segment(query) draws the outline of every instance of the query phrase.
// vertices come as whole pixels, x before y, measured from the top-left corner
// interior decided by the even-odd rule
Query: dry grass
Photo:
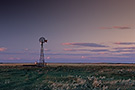
[[[101,63],[49,63],[46,65],[53,66],[135,66],[135,64],[115,64]]]
[[[78,67],[83,66],[135,66],[135,64],[115,64],[101,63],[47,63],[47,66],[55,66],[53,67],[62,66],[80,66]],[[33,63],[7,63],[5,64],[0,64],[0,66],[17,66],[30,65],[36,65]]]
[[[64,64],[56,63],[58,64],[52,63],[50,63],[46,66],[48,67],[32,67],[29,65],[35,65],[33,64],[27,64],[23,63],[21,64],[0,64],[0,89],[3,90],[134,90],[135,86],[135,65],[133,64],[94,64]],[[27,65],[31,67],[26,67],[22,65]]]
[[[5,64],[0,64],[0,66],[17,66],[30,65],[35,65],[32,63],[7,63]]]

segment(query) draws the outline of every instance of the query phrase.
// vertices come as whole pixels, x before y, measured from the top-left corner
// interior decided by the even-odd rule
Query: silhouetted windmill
[[[44,56],[44,52],[43,43],[47,43],[47,40],[43,37],[42,36],[39,40],[39,41],[41,45],[40,56],[39,63],[38,61],[37,65],[40,66],[44,67],[45,63]]]

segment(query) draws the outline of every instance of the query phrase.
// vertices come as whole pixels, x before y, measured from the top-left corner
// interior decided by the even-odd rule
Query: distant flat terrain
[[[135,64],[125,64],[119,63],[121,64],[115,63],[47,63],[47,66],[135,66]],[[36,65],[33,63],[2,63],[4,64],[0,64],[0,66],[17,66],[30,65]]]

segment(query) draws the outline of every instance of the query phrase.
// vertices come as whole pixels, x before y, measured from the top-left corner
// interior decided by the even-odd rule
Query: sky
[[[45,56],[45,61],[49,63],[60,63],[58,62],[65,63],[135,63],[135,17],[135,0],[0,0],[0,62],[6,62],[11,63],[16,62],[20,63],[25,62],[34,62],[39,60],[40,51],[40,47],[39,38],[44,37],[49,41],[44,44]]]

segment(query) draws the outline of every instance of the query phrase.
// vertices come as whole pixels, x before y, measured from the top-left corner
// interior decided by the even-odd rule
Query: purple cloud
[[[90,47],[109,47],[104,45],[93,43],[64,43],[61,45],[71,45],[69,46],[73,45],[71,46],[77,46]]]
[[[131,57],[135,57],[135,53],[125,53],[127,54],[122,54],[119,56],[124,56]]]
[[[114,51],[111,52],[123,53],[121,52],[127,52],[132,53],[130,52],[135,52],[135,50],[118,50]]]
[[[135,47],[118,47],[113,49],[132,49],[133,50],[134,49],[135,51]]]
[[[125,26],[115,26],[111,27],[101,27],[101,29],[131,29],[131,27]]]
[[[131,29],[131,27],[123,26],[115,26],[112,28],[117,29]]]
[[[94,50],[88,49],[64,49],[64,51],[84,51],[97,52],[105,52],[110,50],[107,49],[92,49]]]
[[[91,52],[106,52],[110,50],[107,49],[94,49],[96,50],[91,50]]]
[[[116,42],[113,44],[122,45],[134,45],[135,43],[135,42]]]
[[[135,52],[135,47],[117,47],[112,49],[117,50],[112,52],[120,52],[118,53],[125,52],[131,52],[129,53],[134,52]]]

